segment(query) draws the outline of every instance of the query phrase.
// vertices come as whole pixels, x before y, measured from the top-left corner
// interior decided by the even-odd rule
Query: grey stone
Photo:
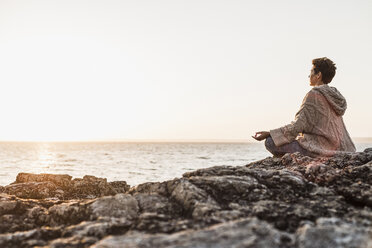
[[[102,217],[108,217],[121,218],[134,219],[138,217],[138,210],[139,212],[138,204],[136,200],[133,196],[126,194],[117,194],[114,196],[107,196],[100,198],[96,200],[89,206],[91,213],[91,219]]]
[[[270,224],[254,218],[252,219],[244,219],[237,221],[224,223],[200,230],[195,230],[185,231],[169,235],[160,234],[156,235],[147,235],[143,233],[136,233],[127,235],[107,237],[96,244],[92,247],[99,248],[132,248],[136,247],[141,248],[164,247],[173,247],[196,248],[213,247],[218,248],[233,247],[269,247],[273,248],[278,247],[294,247],[294,236],[290,234],[278,231],[272,228]]]
[[[321,248],[325,247],[330,248],[369,248],[372,243],[372,228],[367,226],[367,227],[360,223],[349,223],[337,218],[319,218],[314,225],[305,225],[297,231],[298,239],[298,248]]]

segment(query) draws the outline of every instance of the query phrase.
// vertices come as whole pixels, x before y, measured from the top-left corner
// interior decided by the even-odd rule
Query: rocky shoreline
[[[287,154],[281,158],[268,158],[242,166],[218,166],[185,173],[182,177],[167,181],[146,183],[131,187],[124,181],[109,182],[105,179],[89,176],[73,179],[68,175],[35,174],[19,173],[15,182],[4,187],[0,185],[0,247],[190,247],[281,247],[306,248],[323,247],[372,248],[372,147],[362,152],[339,155],[329,158],[310,158],[297,153]]]

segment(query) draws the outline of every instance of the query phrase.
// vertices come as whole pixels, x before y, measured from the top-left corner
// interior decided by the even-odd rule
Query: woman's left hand
[[[259,131],[261,132],[256,132],[255,136],[253,136],[251,137],[259,141],[263,140],[270,136],[270,132],[264,131]],[[257,136],[258,135],[260,136]]]

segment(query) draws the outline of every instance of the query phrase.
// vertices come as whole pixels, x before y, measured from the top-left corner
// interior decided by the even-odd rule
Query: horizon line
[[[0,143],[259,143],[263,141],[250,140],[246,139],[108,139],[86,140],[80,140],[0,140]],[[372,137],[353,137],[352,140],[359,143],[372,143]]]
[[[80,143],[78,142],[85,143],[100,143],[98,142],[107,143],[111,142],[114,143],[254,143],[259,141],[250,141],[246,139],[98,139],[94,140],[83,139],[81,140],[0,140],[0,143],[29,143]]]

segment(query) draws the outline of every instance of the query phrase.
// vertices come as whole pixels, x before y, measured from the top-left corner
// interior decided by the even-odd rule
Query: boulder
[[[128,194],[117,194],[114,196],[108,196],[102,197],[96,200],[89,206],[91,214],[91,219],[97,219],[101,217],[120,218],[125,218],[131,220],[138,218],[138,210],[139,212],[138,204],[135,198]]]
[[[87,175],[82,178],[76,178],[72,180],[72,177],[68,175],[48,174],[19,173],[15,182],[7,186],[3,187],[2,191],[8,194],[14,195],[21,198],[30,199],[45,199],[47,198],[64,200],[77,199],[92,199],[103,196],[114,195],[118,193],[126,193],[130,188],[125,181],[116,181],[108,183],[106,179]]]

